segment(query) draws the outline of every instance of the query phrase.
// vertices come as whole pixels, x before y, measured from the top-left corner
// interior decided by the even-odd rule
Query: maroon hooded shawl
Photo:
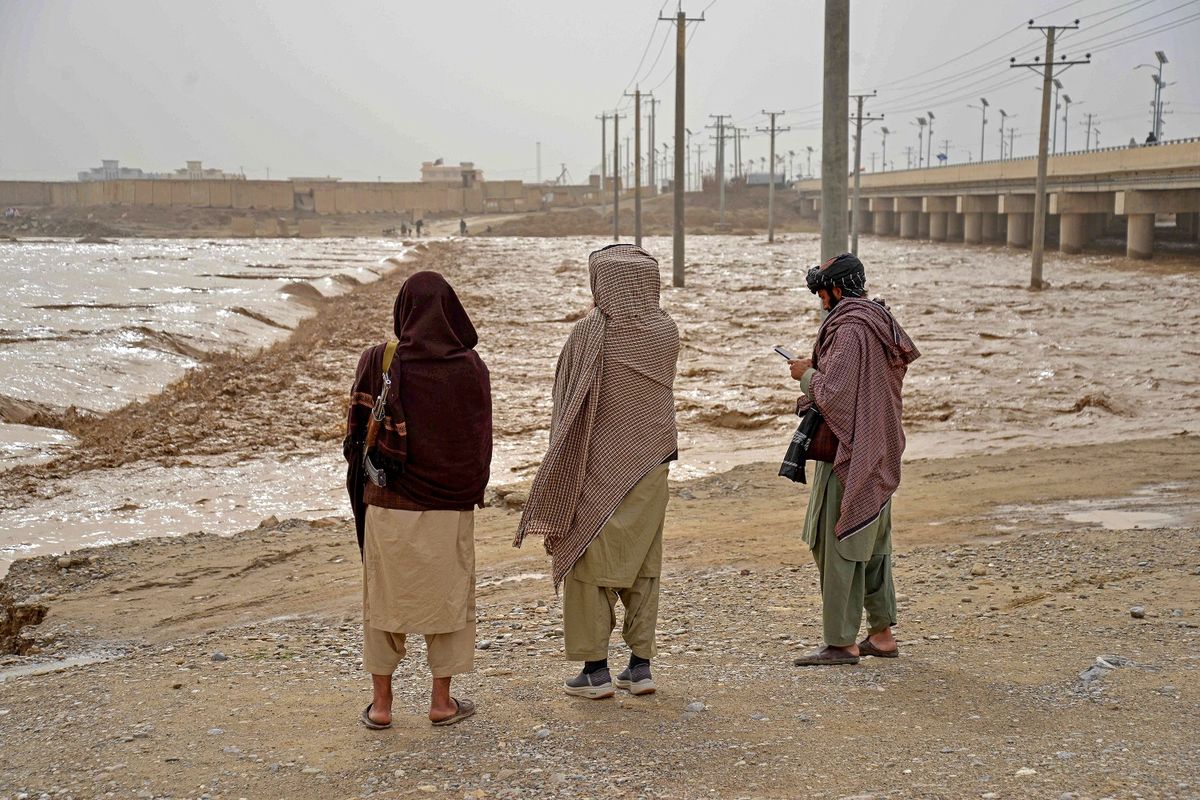
[[[352,390],[348,418],[347,457],[351,464],[347,482],[353,503],[414,510],[469,510],[482,502],[489,475],[492,446],[492,422],[490,380],[487,367],[473,349],[479,340],[470,319],[449,283],[437,272],[423,271],[410,276],[400,289],[394,305],[394,330],[399,344],[388,374],[393,384],[386,401],[386,415],[372,460],[388,469],[388,486],[380,488],[353,475],[372,407],[382,387],[383,343],[367,349],[360,357]],[[356,495],[355,482],[363,489]]]
[[[908,365],[921,355],[913,342],[882,303],[862,298],[842,297],[819,328],[813,356],[815,370],[810,383],[811,398],[839,443],[832,470],[845,487],[835,534],[840,541],[873,523],[900,483],[901,459],[906,442],[902,424],[902,384]],[[801,398],[800,413],[808,409],[808,398]]]

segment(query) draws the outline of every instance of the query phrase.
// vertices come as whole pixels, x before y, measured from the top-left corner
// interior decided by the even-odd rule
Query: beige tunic
[[[473,532],[474,520],[473,511],[415,511],[368,506],[365,519],[363,616],[365,625],[382,631],[429,634],[447,633],[464,629],[474,599],[475,569]]]

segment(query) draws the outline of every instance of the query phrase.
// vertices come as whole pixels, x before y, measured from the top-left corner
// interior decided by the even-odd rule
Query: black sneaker
[[[651,675],[650,664],[646,663],[632,668],[628,667],[618,674],[614,682],[615,686],[628,691],[634,695],[652,694],[657,690]]]
[[[612,697],[615,693],[608,669],[601,669],[589,674],[581,671],[579,675],[565,683],[564,687],[567,694],[596,700]]]

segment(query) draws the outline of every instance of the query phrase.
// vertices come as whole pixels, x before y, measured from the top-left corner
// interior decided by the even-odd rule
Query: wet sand
[[[775,476],[795,393],[771,344],[807,347],[817,314],[799,279],[816,244],[810,236],[768,245],[737,237],[693,238],[689,290],[663,292],[686,341],[677,385],[684,459],[673,473],[656,697],[592,705],[561,696],[561,614],[537,543],[517,552],[508,546],[517,516],[500,502],[479,512],[480,642],[476,673],[461,686],[481,703],[480,718],[451,731],[431,731],[419,717],[425,685],[419,645],[399,672],[396,730],[379,736],[355,726],[366,692],[358,665],[358,556],[342,505],[339,443],[345,387],[359,349],[384,337],[401,270],[334,300],[261,354],[216,359],[148,401],[71,428],[80,474],[67,482],[53,463],[0,473],[1,520],[105,521],[140,513],[141,491],[202,509],[220,491],[229,505],[194,527],[165,519],[159,532],[180,535],[226,519],[243,530],[265,515],[243,486],[272,464],[318,486],[281,493],[279,518],[237,537],[185,535],[20,562],[2,586],[15,600],[46,604],[46,621],[22,634],[26,655],[0,659],[0,738],[6,743],[0,794],[64,790],[61,795],[261,797],[794,796],[1015,797],[1192,797],[1200,784],[1200,740],[1186,722],[1196,716],[1200,483],[1196,342],[1195,273],[1170,269],[1139,273],[1121,258],[1049,259],[1046,273],[1059,289],[1034,295],[1023,290],[1025,255],[866,239],[864,254],[889,302],[924,351],[905,386],[910,450],[895,512],[903,658],[829,673],[796,671],[789,658],[820,640],[815,570],[797,539],[806,491]],[[414,265],[446,272],[476,319],[496,382],[497,484],[521,484],[542,452],[554,359],[574,317],[586,307],[585,240],[494,239],[434,245]],[[280,362],[295,366],[274,383],[254,379]],[[1081,678],[1102,654],[1123,665]]]

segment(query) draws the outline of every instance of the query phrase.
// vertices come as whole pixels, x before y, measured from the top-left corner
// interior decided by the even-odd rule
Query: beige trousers
[[[365,524],[363,613],[364,629],[363,669],[375,675],[391,675],[406,654],[406,634],[424,634],[428,663],[435,679],[472,671],[475,648],[476,620],[473,512],[445,511],[411,511],[368,506]]]
[[[595,540],[564,579],[563,590],[565,651],[567,659],[574,661],[596,661],[607,657],[611,635],[616,625],[615,607],[618,598],[625,609],[622,637],[635,655],[648,660],[655,655],[655,635],[659,601],[663,528],[668,495],[668,465],[662,465],[652,470],[629,492]]]

